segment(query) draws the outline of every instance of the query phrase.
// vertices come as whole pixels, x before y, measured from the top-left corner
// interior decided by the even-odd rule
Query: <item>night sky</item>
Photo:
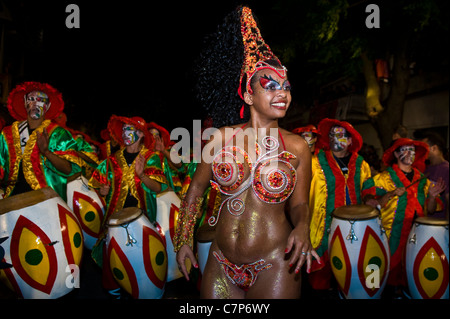
[[[192,91],[194,76],[192,69],[194,61],[199,54],[204,37],[215,30],[226,14],[238,6],[239,1],[186,1],[182,2],[162,1],[157,2],[133,1],[41,1],[10,2],[15,20],[11,28],[19,29],[20,35],[8,38],[6,54],[13,62],[14,69],[15,49],[25,50],[25,60],[23,78],[13,78],[13,86],[22,81],[40,81],[49,83],[62,92],[66,103],[65,112],[68,117],[68,125],[79,129],[83,124],[96,133],[105,127],[111,114],[127,116],[141,116],[147,121],[154,121],[170,130],[180,126],[192,128],[192,119],[204,118],[202,111],[195,102]],[[77,3],[80,10],[80,29],[67,29],[66,24],[66,6],[71,3]],[[28,37],[23,46],[23,34]]]

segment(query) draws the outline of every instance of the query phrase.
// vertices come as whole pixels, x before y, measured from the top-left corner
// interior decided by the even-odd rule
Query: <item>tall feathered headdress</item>
[[[264,69],[272,69],[281,77],[285,78],[287,69],[282,65],[280,61],[265,42],[261,35],[260,31],[254,18],[251,9],[247,7],[243,7],[242,9],[240,21],[241,21],[241,31],[244,48],[244,58],[241,70],[238,92],[240,97],[244,100],[242,89],[243,86],[244,74],[246,79],[245,88],[248,93],[253,93],[250,84],[252,76],[258,71]],[[281,68],[276,68],[264,61],[273,60],[277,61]]]

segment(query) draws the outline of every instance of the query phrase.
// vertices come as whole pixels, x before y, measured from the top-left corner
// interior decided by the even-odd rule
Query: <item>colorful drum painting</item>
[[[364,205],[352,205],[338,208],[334,211],[330,229],[329,242],[329,255],[332,271],[337,281],[340,290],[345,298],[350,299],[379,299],[386,283],[389,271],[390,255],[387,236],[386,237],[378,211],[370,206]]]
[[[69,207],[76,215],[81,225],[84,237],[84,246],[91,250],[98,239],[105,212],[105,204],[103,199],[98,195],[96,191],[88,186],[88,180],[79,173],[68,179],[67,190],[67,203]]]
[[[173,239],[178,219],[179,209],[181,201],[174,191],[170,190],[161,193],[157,195],[157,213],[156,220],[161,229],[162,234],[164,234],[168,261],[168,267],[167,282],[170,282],[176,279],[183,277],[183,275],[179,269],[176,260],[176,253],[174,252]],[[190,271],[191,265],[190,262],[187,266],[188,273]]]
[[[55,299],[63,296],[79,286],[79,266],[82,258],[83,248],[83,235],[78,220],[62,198],[50,187],[13,196],[0,201],[0,247],[3,253],[2,266],[0,270],[0,279],[21,298],[30,299]]]
[[[129,207],[112,214],[107,222],[108,228],[106,240],[107,257],[109,260],[110,268],[115,279],[121,287],[131,295],[134,299],[157,299],[162,298],[165,290],[165,285],[167,278],[167,269],[168,265],[165,240],[157,228],[150,222],[141,209],[134,207]]]
[[[413,299],[449,299],[449,233],[447,220],[428,217],[419,217],[415,221],[409,235],[406,247],[406,271],[409,291]]]

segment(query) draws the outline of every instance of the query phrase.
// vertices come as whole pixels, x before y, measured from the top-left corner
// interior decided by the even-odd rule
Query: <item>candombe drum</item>
[[[54,299],[65,295],[79,286],[79,268],[83,251],[83,236],[78,220],[62,198],[52,189],[48,187],[9,197],[0,201],[0,279],[21,298],[30,299]]]
[[[67,203],[69,207],[76,215],[81,225],[84,237],[84,246],[89,249],[92,249],[99,236],[105,212],[105,204],[103,199],[98,195],[96,191],[88,186],[88,180],[79,173],[73,176],[68,178],[67,191]]]
[[[183,277],[183,275],[179,269],[176,259],[176,254],[174,251],[173,240],[178,219],[179,209],[181,201],[174,191],[168,190],[157,195],[157,214],[156,216],[157,226],[160,226],[162,232],[165,238],[167,256],[168,260],[168,267],[167,282],[170,282],[176,279]],[[190,271],[191,264],[188,259],[187,267],[187,271]]]
[[[211,245],[215,237],[215,227],[212,227],[207,223],[199,227],[196,235],[197,243],[197,249],[199,268],[201,273],[203,274],[204,269],[206,265]]]
[[[441,219],[430,217],[418,217],[414,222],[407,241],[406,250],[406,257],[405,261],[408,286],[411,297],[415,299],[449,299],[449,239],[448,220]]]
[[[379,216],[379,212],[370,206],[366,205],[351,205],[337,208],[332,214],[332,219],[329,236],[328,249],[331,266],[332,271],[337,281],[340,290],[344,297],[348,299],[379,299],[386,283],[389,271],[390,261],[390,255],[388,241]]]
[[[106,240],[107,258],[113,275],[118,284],[135,299],[156,299],[161,298],[164,292],[167,275],[167,256],[164,239],[161,235],[156,227],[150,222],[141,209],[134,207],[128,207],[112,214],[107,223],[108,230]]]

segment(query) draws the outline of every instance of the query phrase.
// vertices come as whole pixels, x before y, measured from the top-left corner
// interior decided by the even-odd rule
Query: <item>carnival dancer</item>
[[[301,269],[306,260],[308,271],[313,255],[318,258],[310,243],[308,197],[310,181],[310,153],[306,142],[297,135],[278,127],[278,119],[284,117],[291,101],[290,86],[287,76],[287,71],[262,38],[251,11],[248,7],[241,7],[227,16],[211,40],[210,46],[200,55],[199,96],[216,124],[221,123],[235,124],[244,121],[239,117],[243,100],[249,108],[251,118],[243,123],[218,129],[204,149],[203,154],[185,198],[181,205],[175,241],[177,260],[184,275],[188,279],[185,263],[187,258],[196,266],[197,260],[193,252],[194,224],[201,213],[202,195],[210,183],[222,193],[222,203],[217,215],[210,217],[207,223],[216,227],[215,234],[203,274],[200,294],[201,298],[296,298],[300,297]],[[290,205],[289,220],[285,214],[286,202]]]
[[[112,115],[108,123],[108,129],[115,140],[120,141],[121,148],[102,162],[94,172],[89,182],[90,186],[99,189],[100,195],[105,196],[106,208],[104,223],[115,212],[127,207],[140,207],[151,221],[156,221],[156,194],[167,189],[167,182],[163,172],[158,154],[153,151],[154,145],[154,140],[148,132],[144,119],[137,117],[130,118]],[[103,270],[103,286],[112,294],[118,294],[118,287],[104,258],[104,234],[92,249],[92,257]]]
[[[66,191],[67,177],[81,171],[81,160],[76,151],[76,142],[68,131],[50,120],[57,117],[63,110],[64,102],[60,92],[48,84],[36,82],[25,82],[16,86],[10,93],[8,97],[7,106],[11,116],[17,120],[10,126],[4,128],[0,137],[0,182],[5,185],[5,198],[14,195],[50,186],[66,201]]]
[[[311,242],[322,260],[321,265],[314,260],[312,271],[309,276],[309,282],[314,289],[323,290],[331,288],[332,273],[328,257],[328,230],[331,224],[332,213],[336,208],[346,205],[362,204],[361,192],[363,183],[371,174],[370,167],[358,153],[362,145],[362,137],[349,122],[325,118],[317,125],[320,136],[317,145],[319,151],[312,159],[312,175],[309,204],[312,214],[310,227],[311,231]]]
[[[308,125],[303,127],[295,128],[292,132],[303,137],[308,144],[308,145],[312,154],[315,154],[316,148],[315,146],[317,141],[318,137],[320,134],[316,127],[314,125],[310,124]]]
[[[392,286],[406,286],[406,279],[403,269],[402,261],[407,239],[415,217],[425,216],[427,211],[434,212],[437,203],[436,198],[446,187],[442,179],[433,185],[416,167],[414,163],[423,163],[428,155],[429,149],[426,143],[405,138],[399,138],[384,152],[382,160],[387,169],[366,181],[363,186],[363,195],[365,203],[381,209],[381,219],[388,238],[391,255],[390,266],[390,272],[387,283]]]

